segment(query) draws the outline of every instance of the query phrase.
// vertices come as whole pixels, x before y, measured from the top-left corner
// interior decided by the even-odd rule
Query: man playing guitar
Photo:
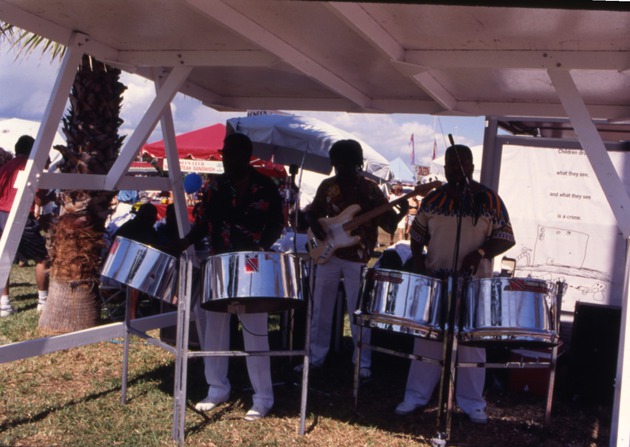
[[[336,175],[321,182],[306,216],[310,229],[308,248],[317,265],[315,275],[310,343],[310,361],[313,368],[323,366],[330,344],[334,308],[340,281],[343,277],[347,308],[350,313],[355,310],[359,293],[362,267],[368,262],[377,242],[379,226],[388,233],[394,232],[399,221],[405,217],[408,207],[406,199],[390,203],[377,184],[362,175],[363,156],[360,144],[353,140],[341,140],[332,145],[329,156]],[[361,359],[360,377],[367,380],[371,375],[371,355],[368,349]],[[351,323],[351,330],[356,350],[359,330],[363,330],[363,342],[369,343],[370,330]],[[355,219],[351,218],[358,212],[362,213]],[[393,206],[398,207],[398,212],[394,211]],[[295,370],[301,371],[301,364]]]

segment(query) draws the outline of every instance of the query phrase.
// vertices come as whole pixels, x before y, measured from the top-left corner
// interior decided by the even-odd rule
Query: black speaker
[[[583,399],[609,404],[613,401],[619,341],[621,314],[621,307],[599,305],[578,302],[576,303],[570,350],[570,358],[568,376],[574,398]]]

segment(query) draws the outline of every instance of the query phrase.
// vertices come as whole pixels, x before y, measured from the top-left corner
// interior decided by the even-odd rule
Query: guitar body
[[[358,235],[350,236],[350,230],[345,230],[344,225],[351,220],[361,209],[359,205],[353,204],[344,209],[339,215],[329,218],[320,218],[319,222],[326,233],[326,241],[321,241],[317,239],[309,227],[308,236],[307,247],[309,254],[316,264],[323,264],[329,261],[334,253],[338,248],[351,246],[359,243],[360,239]]]

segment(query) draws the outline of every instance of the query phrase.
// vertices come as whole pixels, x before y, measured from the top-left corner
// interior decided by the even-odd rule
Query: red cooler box
[[[515,392],[521,392],[543,397],[547,395],[547,391],[550,371],[548,364],[546,367],[534,368],[529,367],[519,368],[510,368],[508,376],[508,390]],[[510,362],[548,362],[551,357],[551,347],[544,349],[515,349],[511,351],[510,358]],[[562,351],[562,341],[558,348],[558,356]]]

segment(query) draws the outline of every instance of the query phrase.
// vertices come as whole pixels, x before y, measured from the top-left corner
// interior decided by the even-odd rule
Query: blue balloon
[[[202,179],[200,175],[195,173],[191,173],[186,175],[184,179],[184,189],[186,193],[191,194],[199,191],[202,185]]]

